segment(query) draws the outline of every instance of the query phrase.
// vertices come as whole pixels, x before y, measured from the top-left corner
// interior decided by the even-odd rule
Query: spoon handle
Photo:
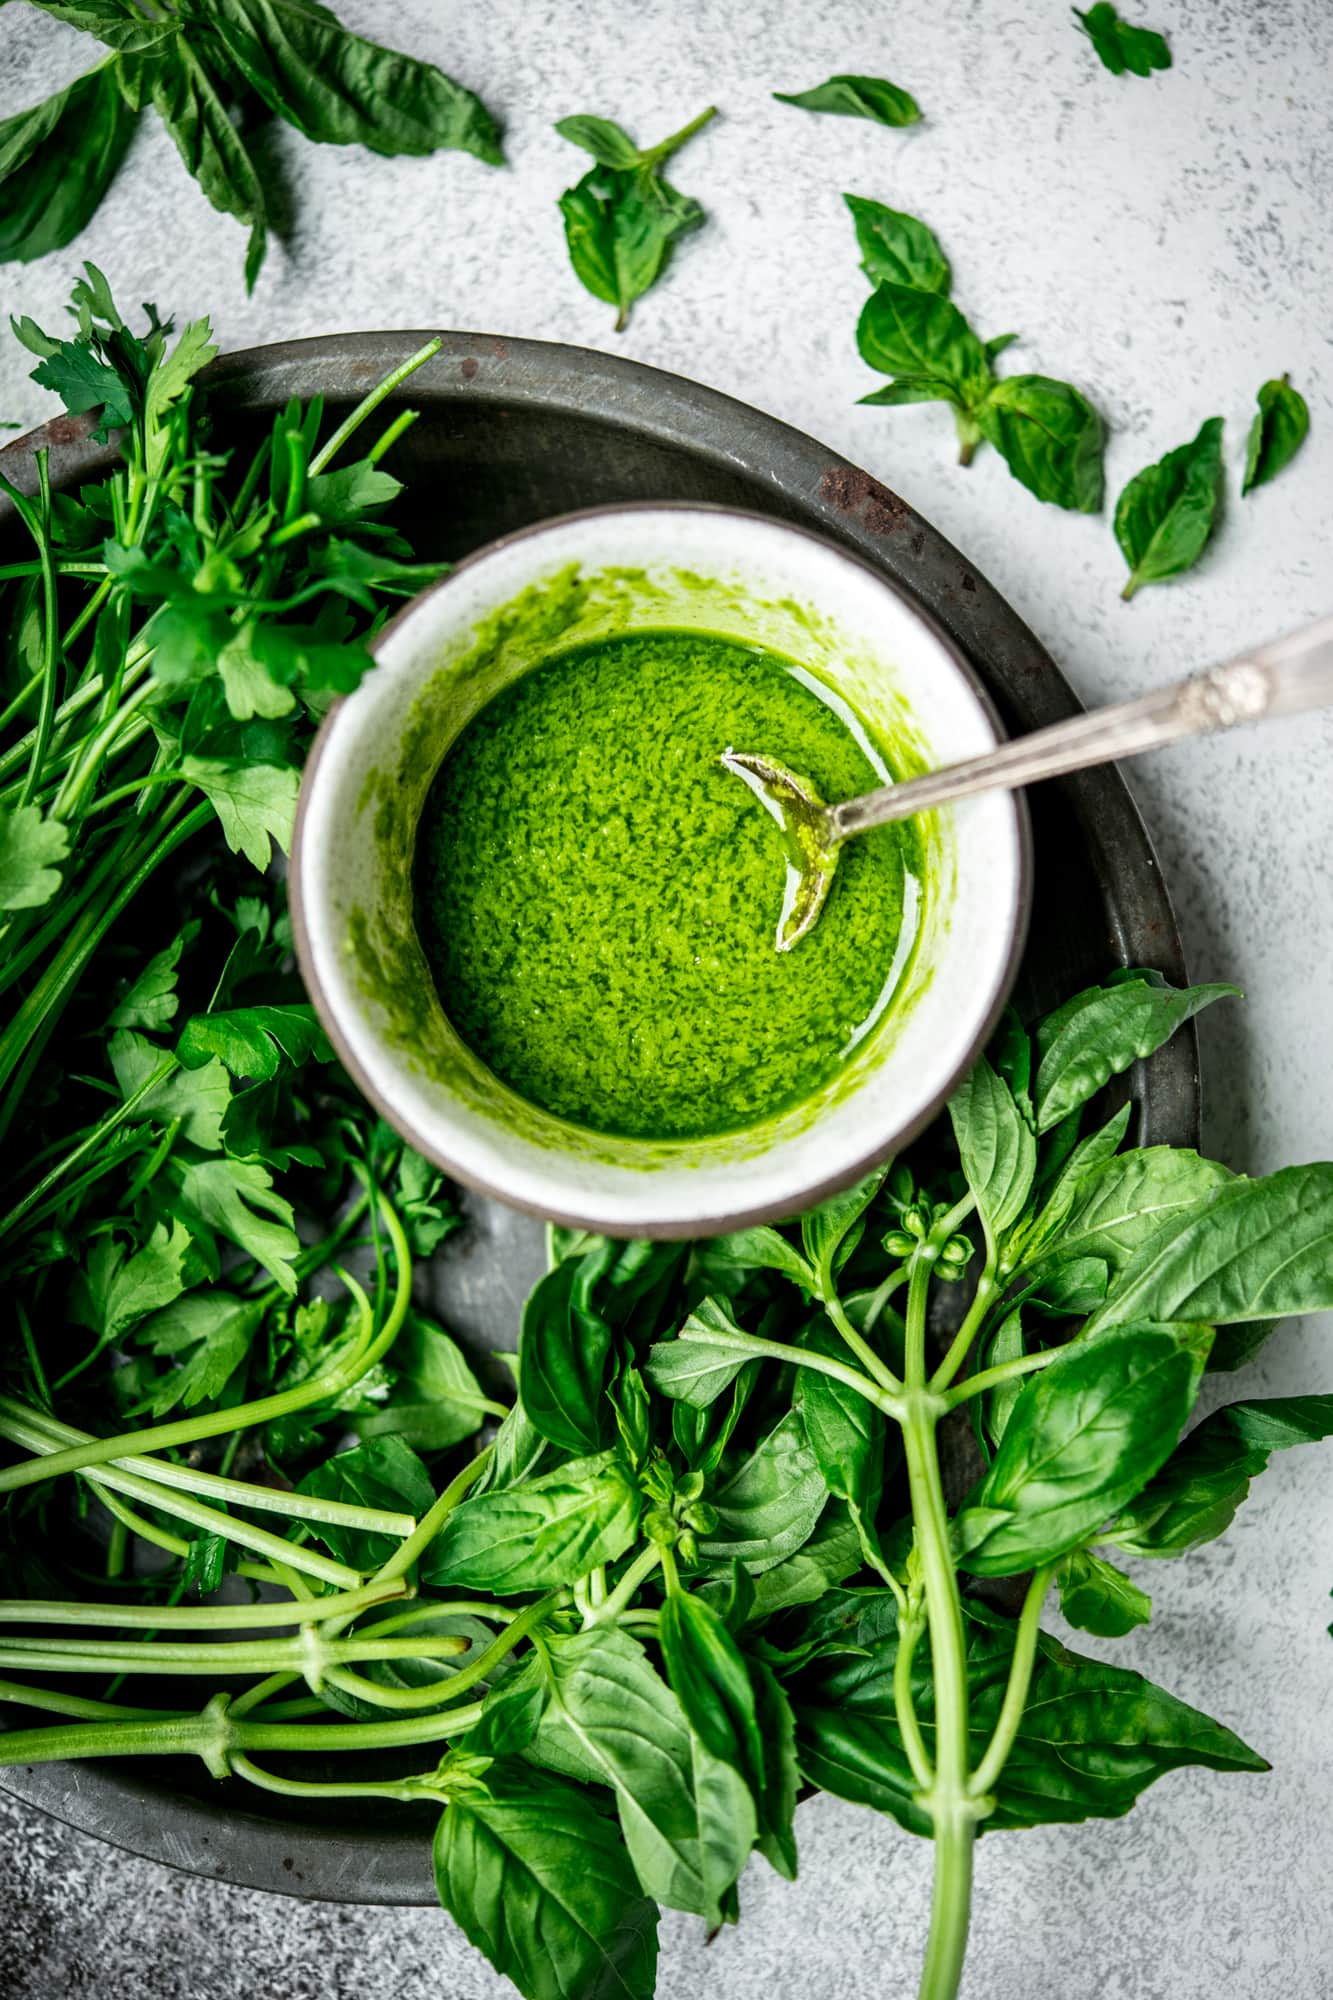
[[[910,817],[923,810],[992,789],[1014,789],[1036,781],[1111,762],[1189,738],[1280,715],[1333,704],[1333,619],[1332,615],[1307,628],[1250,651],[1221,666],[1127,702],[1095,709],[999,746],[989,752],[897,785],[885,787],[828,808],[830,838],[835,842],[869,828]]]

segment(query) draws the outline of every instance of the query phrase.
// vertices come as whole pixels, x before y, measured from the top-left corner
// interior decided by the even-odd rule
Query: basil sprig
[[[1103,502],[1104,429],[1099,414],[1082,392],[1069,383],[1037,373],[997,378],[992,363],[1018,336],[1007,334],[982,342],[951,298],[952,267],[932,231],[917,218],[861,197],[845,194],[862,254],[862,269],[875,288],[860,315],[857,332],[858,350],[869,365],[892,378],[886,387],[860,399],[865,404],[883,406],[942,400],[953,407],[962,464],[968,465],[983,439],[997,448],[1013,475],[1040,499],[1074,511],[1097,513]]]
[[[589,293],[617,307],[616,332],[625,329],[632,305],[662,276],[675,241],[703,225],[704,209],[665,180],[661,171],[669,159],[717,114],[711,106],[676,133],[651,148],[639,149],[621,126],[600,117],[579,114],[559,121],[554,128],[565,138],[593,156],[595,165],[559,198],[570,258],[576,275]]]

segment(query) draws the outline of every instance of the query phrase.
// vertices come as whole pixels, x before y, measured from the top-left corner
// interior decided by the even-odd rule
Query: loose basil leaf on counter
[[[987,440],[1001,453],[1014,476],[1040,499],[1073,511],[1100,512],[1104,495],[1103,461],[1104,430],[1100,416],[1083,394],[1068,383],[1036,374],[1008,377],[996,383],[976,411],[976,420]]]
[[[1192,441],[1171,451],[1130,480],[1120,494],[1114,513],[1114,534],[1131,572],[1121,596],[1128,601],[1143,585],[1166,580],[1192,567],[1204,550],[1218,518],[1223,492],[1222,418],[1207,418]]]
[[[1128,23],[1121,18],[1111,0],[1099,0],[1087,10],[1072,9],[1080,25],[1091,41],[1103,66],[1113,74],[1120,75],[1127,72],[1146,79],[1152,72],[1170,69],[1173,62],[1168,44],[1159,32]]]
[[[1333,1307],[1333,1162],[1285,1168],[1261,1179],[1235,1179],[1212,1190],[1195,1208],[1181,1211],[1135,1253],[1080,1339],[1136,1321],[1201,1321],[1213,1325],[1239,1321],[1270,1320]]]
[[[843,74],[835,74],[822,84],[800,93],[771,93],[777,101],[810,111],[863,118],[891,127],[905,127],[919,122],[922,114],[916,101],[910,93],[885,79]]]
[[[984,348],[958,308],[938,292],[927,292],[888,280],[881,280],[860,314],[856,340],[861,357],[881,373],[946,383],[961,406],[969,406],[985,396],[992,377]]]
[[[954,1524],[961,1566],[980,1576],[1013,1575],[1054,1560],[1083,1542],[1142,1489],[1168,1456],[1195,1401],[1211,1334],[1207,1327],[1134,1325],[1066,1350],[1029,1382],[1014,1406],[992,1465]]]
[[[422,1562],[423,1580],[431,1584],[467,1586],[507,1594],[574,1584],[596,1566],[614,1561],[632,1546],[641,1506],[639,1492],[613,1451],[574,1461],[540,1477],[466,1500],[452,1513]]]
[[[1305,398],[1290,385],[1289,375],[1263,383],[1257,394],[1258,410],[1249,433],[1246,465],[1242,485],[1242,496],[1271,480],[1288,465],[1303,443],[1309,428],[1309,410]]]
[[[605,1434],[611,1414],[602,1394],[612,1339],[611,1329],[592,1301],[597,1282],[617,1258],[619,1246],[608,1241],[581,1257],[565,1259],[537,1283],[524,1308],[520,1334],[518,1382],[520,1399],[533,1426],[558,1447],[573,1453],[594,1452],[609,1440]]]
[[[270,109],[316,143],[359,144],[379,154],[423,156],[440,149],[463,149],[490,165],[504,164],[497,123],[479,99],[430,63],[380,45],[344,28],[326,7],[311,7],[306,0],[186,0],[186,15],[206,21],[248,83]]]
[[[657,146],[638,150],[621,128],[610,121],[581,114],[558,122],[555,129],[573,143],[594,154],[596,165],[559,198],[571,264],[586,290],[617,308],[616,331],[624,330],[632,304],[659,279],[676,239],[700,227],[706,217],[700,203],[679,193],[660,173],[668,160],[716,114],[712,107]]]
[[[65,246],[86,226],[117,173],[134,127],[135,117],[121,93],[112,63],[106,63],[35,106],[0,122],[0,261],[28,261]]]
[[[1182,989],[1170,987],[1156,972],[1133,969],[1104,986],[1085,989],[1047,1017],[1036,1029],[1037,1074],[1033,1091],[1038,1133],[1045,1133],[1088,1100],[1111,1078],[1162,1047],[1182,1024],[1218,998],[1239,997],[1239,989],[1223,982]]]
[[[595,1627],[570,1636],[551,1635],[542,1642],[549,1698],[530,1753],[559,1772],[613,1789],[625,1845],[641,1885],[653,1899],[717,1924],[756,1837],[757,1819],[750,1788],[730,1765],[713,1756],[689,1724],[676,1697],[653,1668],[641,1644],[619,1628]]]
[[[951,286],[951,267],[934,233],[917,218],[872,200],[846,193],[842,196],[853,218],[864,274],[873,286],[886,281],[948,296]]]
[[[1072,1626],[1101,1637],[1119,1637],[1150,1620],[1152,1599],[1111,1563],[1086,1550],[1075,1550],[1062,1561],[1056,1574],[1061,1613]]]
[[[516,1764],[498,1763],[487,1772],[484,1785],[466,1788],[446,1807],[434,1837],[433,1860],[438,1898],[471,1942],[529,2000],[567,2000],[571,1995],[605,1995],[607,2000],[652,2000],[656,1981],[658,1910],[641,1890],[619,1829],[580,1788]]]
[[[996,1812],[984,1825],[995,1829],[1121,1817],[1146,1787],[1170,1770],[1195,1764],[1219,1771],[1260,1772],[1270,1767],[1231,1731],[1128,1669],[1087,1659],[1039,1632],[1034,1671],[1013,1751],[995,1786]],[[897,1654],[896,1607],[887,1592],[847,1592],[861,1612],[846,1625],[848,1644],[862,1649],[849,1657],[820,1659],[788,1684],[797,1723],[798,1756],[803,1777],[839,1797],[888,1813],[911,1832],[930,1833],[898,1732],[892,1681]],[[967,1600],[969,1711],[973,1763],[979,1761],[1000,1714],[1013,1651],[1015,1624]],[[912,1666],[914,1704],[928,1750],[934,1742],[934,1691],[925,1647],[918,1649]]]
[[[991,1236],[999,1235],[1021,1216],[1031,1190],[1036,1162],[1036,1139],[1011,1090],[982,1055],[949,1101],[948,1108],[966,1179]]]
[[[1248,1494],[1250,1480],[1265,1469],[1273,1450],[1333,1437],[1333,1395],[1313,1396],[1238,1403],[1214,1412],[1185,1437],[1149,1484],[1106,1530],[1104,1539],[1134,1555],[1149,1557],[1174,1557],[1223,1533]]]

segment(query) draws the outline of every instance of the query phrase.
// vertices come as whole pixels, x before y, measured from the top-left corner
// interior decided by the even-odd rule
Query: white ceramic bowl
[[[924,615],[858,558],[800,528],[730,509],[650,503],[565,516],[493,543],[408,605],[378,636],[376,670],[326,717],[304,773],[292,860],[292,903],[298,956],[313,1002],[346,1067],[386,1119],[448,1174],[508,1203],[561,1222],[624,1236],[700,1236],[797,1213],[893,1154],[934,1115],[990,1033],[1016,973],[1030,905],[1028,817],[1019,797],[996,793],[929,816],[923,825],[931,863],[893,1004],[831,1083],[802,1104],[742,1133],[666,1143],[614,1138],[573,1127],[516,1098],[459,1040],[438,1002],[414,929],[410,862],[418,812],[448,745],[484,702],[550,651],[632,628],[699,629],[750,640],[799,661],[893,744],[909,742],[922,769],[989,749],[1002,732],[969,667]]]

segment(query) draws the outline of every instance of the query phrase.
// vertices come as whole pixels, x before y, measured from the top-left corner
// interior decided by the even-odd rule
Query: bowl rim
[[[351,697],[339,695],[323,717],[303,769],[290,849],[289,904],[294,944],[302,980],[326,1034],[355,1084],[384,1120],[442,1173],[484,1196],[563,1228],[625,1237],[626,1225],[586,1211],[558,1208],[519,1197],[461,1165],[417,1125],[411,1114],[389,1105],[351,1041],[317,969],[304,889],[307,810],[337,718]],[[374,658],[397,631],[464,573],[508,549],[561,528],[633,514],[712,514],[756,524],[765,531],[798,537],[858,567],[872,582],[892,593],[944,651],[1000,743],[1009,739],[999,710],[976,670],[941,624],[893,579],[877,570],[861,554],[800,523],[781,520],[753,509],[704,502],[643,500],[568,510],[498,536],[458,560],[445,574],[405,603],[379,630],[368,648]],[[1028,936],[1033,900],[1034,865],[1030,813],[1022,789],[1003,794],[1012,809],[1017,849],[1008,948],[962,1055],[927,1103],[891,1137],[892,1151],[902,1151],[935,1119],[992,1036],[1015,984]],[[656,1240],[687,1240],[782,1221],[850,1187],[890,1157],[890,1145],[880,1144],[790,1197],[752,1207],[661,1222],[637,1221],[629,1235]]]

